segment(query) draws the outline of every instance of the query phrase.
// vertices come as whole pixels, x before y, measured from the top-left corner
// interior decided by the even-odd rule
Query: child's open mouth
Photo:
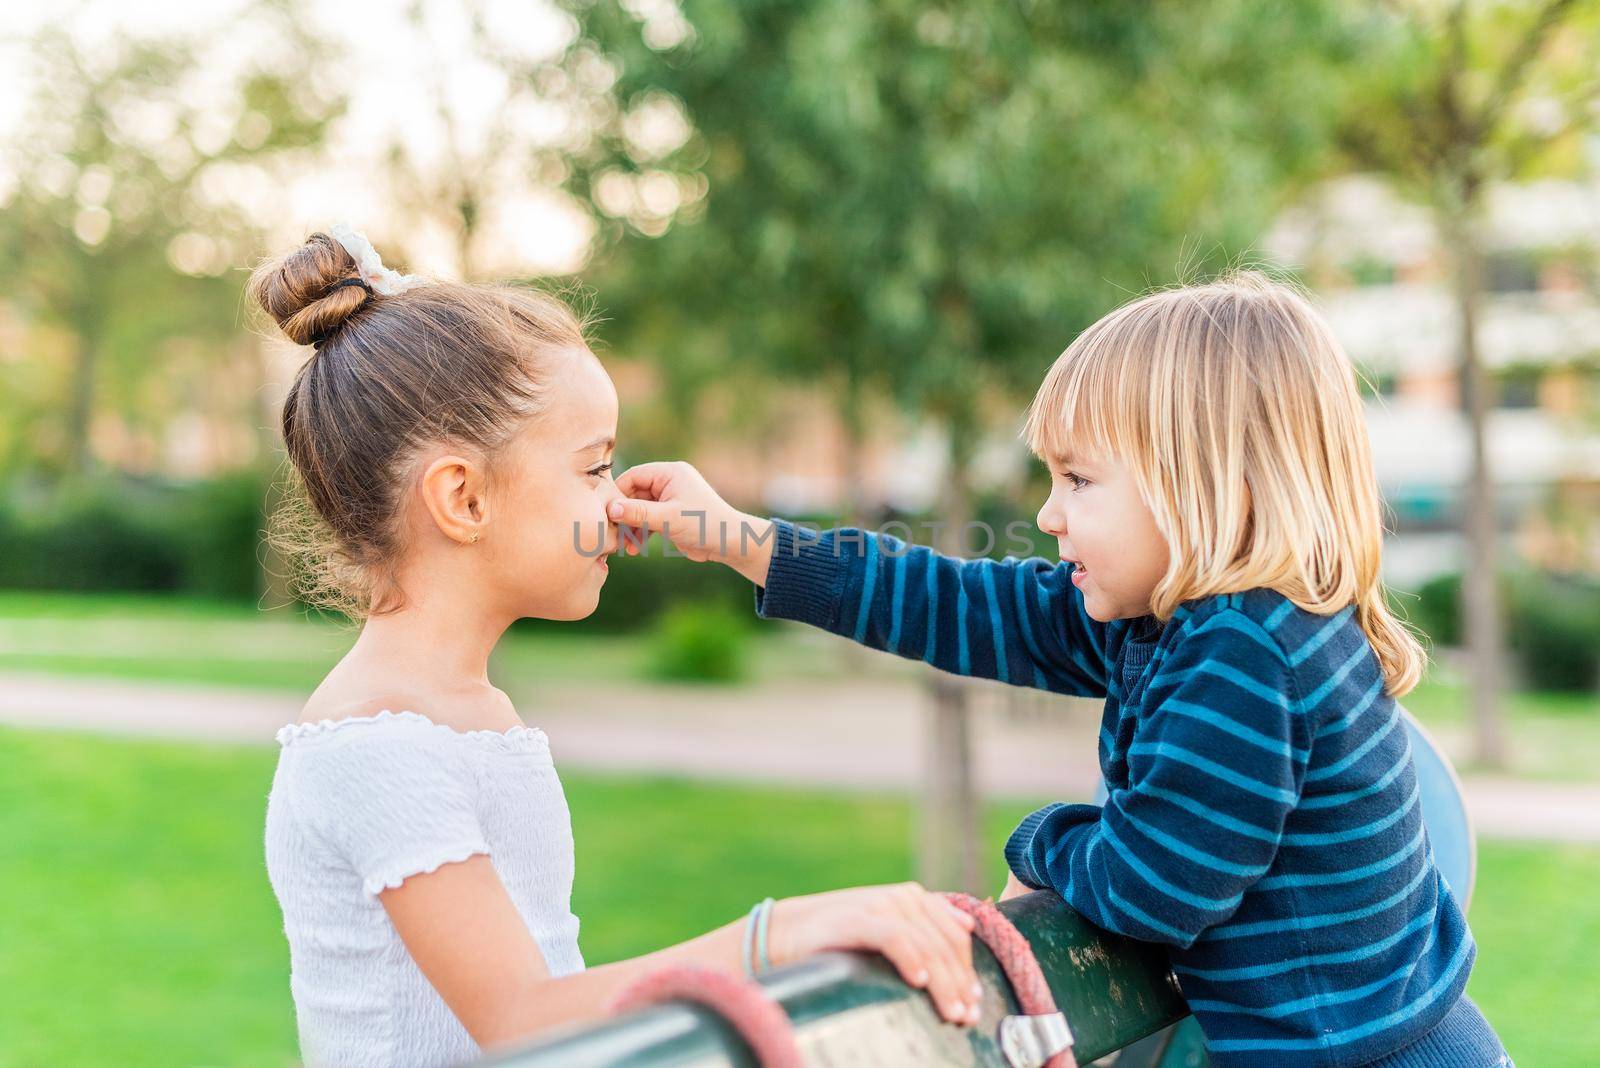
[[[1081,588],[1082,583],[1086,575],[1086,566],[1080,562],[1076,562],[1074,568],[1074,570],[1071,576],[1071,580],[1074,585]]]

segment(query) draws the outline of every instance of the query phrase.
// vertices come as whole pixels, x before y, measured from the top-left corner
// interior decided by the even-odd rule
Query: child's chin
[[[1097,606],[1097,599],[1086,597],[1084,601],[1084,612],[1097,622],[1108,623],[1119,617],[1114,611],[1107,612]]]

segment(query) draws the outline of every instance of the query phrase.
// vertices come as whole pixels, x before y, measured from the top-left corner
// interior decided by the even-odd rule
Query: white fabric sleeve
[[[296,806],[327,843],[353,867],[368,895],[399,887],[408,876],[435,871],[439,866],[490,852],[475,810],[477,787],[473,772],[438,725],[424,722],[394,722],[380,729],[357,731],[306,754],[297,770],[298,786]]]

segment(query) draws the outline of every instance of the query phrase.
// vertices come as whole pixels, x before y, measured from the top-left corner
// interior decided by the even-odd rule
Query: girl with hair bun
[[[560,300],[525,288],[429,282],[387,270],[362,236],[337,228],[258,268],[248,291],[290,340],[315,349],[296,376],[283,407],[281,432],[303,495],[286,529],[310,598],[362,620],[360,637],[309,698],[300,721],[284,727],[266,818],[266,862],[284,918],[302,1055],[313,1066],[457,1064],[555,1025],[591,1018],[622,985],[662,964],[693,963],[735,970],[782,964],[830,947],[879,950],[954,1023],[977,1019],[968,916],[916,885],[859,888],[761,903],[745,919],[644,957],[585,970],[570,902],[575,860],[568,810],[545,733],[524,723],[487,675],[490,652],[510,624],[523,616],[577,621],[594,611],[619,540],[605,507],[619,496],[611,474],[619,402],[611,381],[585,341],[583,322]]]

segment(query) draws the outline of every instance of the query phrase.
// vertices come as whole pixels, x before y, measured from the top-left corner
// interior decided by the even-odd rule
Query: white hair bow
[[[415,275],[405,275],[384,266],[377,252],[365,235],[358,232],[346,224],[340,223],[328,228],[328,234],[340,243],[356,263],[358,275],[375,293],[386,296],[393,296],[428,283],[426,278]]]

